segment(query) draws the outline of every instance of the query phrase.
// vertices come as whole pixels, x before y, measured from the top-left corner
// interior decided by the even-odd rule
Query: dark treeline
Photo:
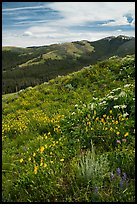
[[[8,70],[5,72],[3,72],[2,79],[2,88],[3,94],[10,93],[24,89],[29,86],[34,86],[42,83],[54,78],[59,75],[65,75],[74,71],[78,71],[80,69],[84,66],[90,64],[90,59],[89,61],[87,57],[85,58],[87,59],[83,58],[84,59],[80,58],[79,60],[75,60],[75,61],[72,59],[71,58],[63,60],[46,60],[44,64],[40,63],[36,65],[35,64],[30,66],[30,65],[26,67],[23,68],[19,68],[17,65],[15,69]]]

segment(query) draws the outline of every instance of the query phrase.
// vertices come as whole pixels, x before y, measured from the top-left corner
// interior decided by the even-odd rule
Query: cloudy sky
[[[104,37],[112,36],[124,35],[131,36],[135,36],[135,2],[2,2],[2,46],[17,46],[24,47],[38,45],[47,45],[55,43],[70,42],[72,41],[83,40],[95,41]]]

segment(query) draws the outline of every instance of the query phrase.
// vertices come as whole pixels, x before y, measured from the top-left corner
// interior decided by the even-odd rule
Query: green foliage
[[[135,202],[135,101],[134,68],[134,56],[128,56],[124,58],[114,57],[103,62],[83,68],[81,71],[75,72],[66,76],[59,76],[43,84],[33,87],[29,87],[21,91],[15,93],[3,95],[2,100],[2,178],[2,202],[56,202],[60,201],[65,202],[80,202],[84,201],[91,202],[97,201],[104,202]],[[126,71],[123,72],[123,80],[120,80],[120,71],[126,67]],[[118,175],[118,169],[120,169],[120,175]],[[127,78],[127,70],[129,73]],[[91,145],[91,139],[93,146]]]
[[[93,144],[91,144],[91,150],[89,150],[85,153],[83,153],[80,157],[80,159],[76,167],[76,172],[77,176],[80,181],[80,183],[86,183],[90,182],[91,187],[92,186],[96,186],[101,185],[101,180],[102,182],[105,176],[109,171],[109,167],[107,157],[106,157],[103,155],[97,157],[96,153],[95,155],[95,150],[93,146]]]

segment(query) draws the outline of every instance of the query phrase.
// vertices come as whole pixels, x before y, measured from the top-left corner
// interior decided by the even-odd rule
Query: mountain
[[[72,42],[68,43],[54,44],[47,46],[29,47],[25,48],[9,47],[2,47],[2,70],[3,72],[2,89],[3,94],[8,93],[14,92],[25,88],[29,86],[33,86],[37,85],[54,78],[59,75],[65,75],[72,72],[79,70],[84,66],[91,65],[89,64],[94,64],[98,61],[106,59],[115,55],[120,56],[124,56],[135,53],[135,38],[133,37],[123,36],[121,35],[116,37],[112,36],[108,37],[92,42],[85,40]]]

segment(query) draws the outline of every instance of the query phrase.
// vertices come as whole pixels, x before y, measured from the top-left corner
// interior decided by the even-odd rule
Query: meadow
[[[34,87],[30,87],[15,93],[3,95],[2,100],[2,202],[9,202],[90,202],[135,202],[135,60],[134,55],[122,58],[118,57],[111,57],[110,59],[85,67],[81,70],[64,76],[59,76],[40,85]]]

